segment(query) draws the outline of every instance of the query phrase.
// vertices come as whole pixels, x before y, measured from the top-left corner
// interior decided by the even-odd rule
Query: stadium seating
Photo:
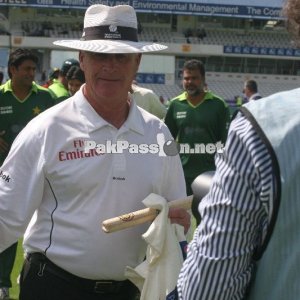
[[[241,29],[208,28],[206,31],[207,35],[204,39],[200,40],[196,37],[196,34],[189,38],[189,42],[193,44],[216,45],[252,46],[263,47],[289,48],[294,46],[290,43],[290,38],[285,30],[273,31],[252,30],[247,32]],[[30,21],[26,20],[21,22],[21,26],[17,22],[12,25],[13,31],[17,32],[21,35],[32,36],[36,36],[72,38],[79,38],[82,33],[79,24],[75,22],[63,22],[64,18],[60,18],[56,21],[44,21],[40,20]],[[139,37],[140,41],[155,41],[167,43],[178,43],[182,44],[188,42],[181,31],[173,32],[169,28],[159,27],[149,27],[145,26]]]
[[[247,63],[247,68],[241,70],[241,63],[236,61],[234,57],[226,57],[226,64],[224,64],[223,56],[206,56],[206,79],[209,88],[217,94],[221,96],[229,102],[233,100],[235,96],[242,94],[243,83],[248,76],[258,82],[259,91],[264,97],[278,91],[290,89],[300,86],[299,81],[296,77],[291,76],[286,79],[282,76],[276,79],[276,70],[274,68],[274,60],[265,60],[258,65],[255,61]],[[70,12],[69,10],[59,11],[50,10],[32,11],[28,10],[28,16],[23,19],[11,20],[10,27],[10,32],[16,36],[40,36],[52,38],[66,38],[77,39],[81,37],[82,31],[82,11],[80,10]],[[221,23],[211,23],[205,22],[206,37],[202,39],[198,39],[196,32],[192,30],[192,35],[189,39],[189,43],[199,45],[214,45],[249,46],[283,48],[289,48],[293,47],[289,36],[283,27],[259,30],[255,29],[224,28]],[[154,41],[171,44],[187,44],[187,39],[184,34],[184,28],[170,28],[171,24],[164,24],[158,27],[156,23],[142,24],[142,31],[139,35],[139,40],[144,41]],[[180,93],[182,89],[180,81],[177,85],[171,83],[171,85],[153,84],[140,84],[143,86],[153,89],[159,96],[163,96],[165,100],[171,99]],[[176,63],[176,75],[182,64]],[[258,72],[266,74],[273,74],[273,76],[253,74]],[[240,72],[249,72],[249,74],[243,74]]]
[[[234,98],[237,96],[243,96],[242,92],[245,80],[252,79],[257,81],[259,92],[262,96],[268,96],[277,92],[298,88],[300,85],[300,79],[296,76],[278,76],[255,74],[243,74],[235,73],[237,74],[228,73],[206,72],[206,81],[209,89],[224,99],[230,104],[234,104]],[[153,90],[158,96],[162,95],[166,101],[173,98],[182,92],[181,84],[179,81],[177,85],[148,84],[139,84],[142,86]]]
[[[206,30],[207,35],[204,39],[200,40],[195,36],[189,37],[189,42],[193,44],[220,45],[250,46],[264,47],[287,48],[294,47],[290,42],[290,37],[284,30],[278,31],[264,31],[260,30],[246,32],[243,30],[225,29],[215,28]],[[171,29],[163,28],[145,27],[140,37],[140,40],[149,41],[154,41],[169,43],[186,43],[187,41],[183,33],[177,32],[171,32]]]
[[[159,96],[164,96],[162,97],[166,100],[169,100],[173,98],[182,92],[182,88],[178,85],[173,85],[155,84],[138,84],[146,88],[151,89]]]
[[[242,96],[242,92],[245,80],[250,79],[257,81],[259,93],[263,96],[268,96],[272,94],[277,92],[296,88],[300,86],[300,78],[296,76],[280,76],[257,74],[244,74],[222,73],[206,72],[206,81],[209,89],[215,93],[219,95],[227,101],[232,102],[235,96]]]

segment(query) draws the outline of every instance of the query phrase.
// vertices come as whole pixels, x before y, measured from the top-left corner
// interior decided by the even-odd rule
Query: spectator
[[[197,37],[199,42],[201,41],[207,36],[206,31],[203,24],[201,24],[201,26],[197,31]]]
[[[263,97],[258,93],[258,89],[257,84],[255,80],[247,80],[244,85],[244,87],[243,92],[245,96],[248,101],[261,99]]]
[[[47,71],[43,70],[41,76],[41,84],[44,84],[46,80],[47,76],[46,78],[46,72]]]
[[[78,66],[72,66],[69,70],[66,76],[68,81],[68,89],[70,96],[73,96],[80,88],[85,82],[85,78],[84,73]]]
[[[234,102],[235,106],[240,107],[243,103],[243,99],[240,95],[236,95],[234,98]]]
[[[4,79],[4,74],[1,70],[0,72],[0,85],[1,85]]]
[[[205,76],[205,69],[203,63],[197,60],[188,60],[183,67],[183,78],[182,80],[184,92],[171,100],[165,119],[166,124],[170,130],[175,140],[182,144],[188,144],[193,150],[197,144],[204,146],[210,144],[218,145],[218,147],[225,143],[229,121],[229,111],[228,106],[224,100],[214,94],[210,91],[206,89]],[[181,153],[180,155],[184,171],[188,194],[192,194],[191,184],[196,177],[202,173],[208,171],[215,169],[214,158],[214,153],[206,153],[201,153]]]
[[[49,88],[56,96],[56,103],[58,103],[64,100],[69,97],[68,86],[68,82],[66,77],[67,73],[72,66],[79,66],[79,61],[75,59],[68,59],[63,62],[63,63],[61,68],[57,79],[53,79],[53,83],[49,86]]]
[[[185,37],[188,38],[192,37],[193,36],[193,32],[192,32],[191,28],[187,28],[185,32]]]
[[[216,159],[217,169],[210,192],[199,205],[199,210],[202,220],[188,249],[188,255],[181,272],[178,283],[179,299],[200,299],[213,300],[218,299],[293,300],[298,299],[300,292],[300,270],[299,233],[300,221],[299,217],[300,211],[300,155],[298,142],[300,138],[300,88],[275,94],[260,101],[251,101],[243,106],[240,113],[232,122],[224,152]],[[295,29],[299,41],[300,11],[300,0],[286,0],[284,9],[290,30]]]
[[[18,134],[27,123],[37,115],[54,104],[54,100],[48,90],[36,84],[34,81],[38,59],[30,50],[20,48],[10,53],[8,64],[8,72],[10,79],[0,87],[0,110],[1,114],[0,123],[0,166],[2,165],[14,140]],[[0,299],[9,299],[9,288],[12,286],[10,278],[14,263],[17,246],[17,239],[11,241],[11,246],[0,254]],[[24,169],[20,171],[25,177],[28,170]],[[4,242],[2,232],[0,235],[1,246]],[[1,178],[5,179],[2,171],[0,170]],[[21,202],[15,205],[22,207]],[[11,215],[7,211],[3,214]],[[16,199],[8,197],[12,201]],[[2,207],[2,203],[0,203],[0,211]],[[24,155],[25,160],[28,155]],[[0,199],[3,200],[2,195]]]
[[[143,28],[141,23],[138,19],[138,34],[141,34],[143,30]]]
[[[84,20],[84,34],[80,40],[55,41],[55,45],[79,50],[80,67],[84,71],[86,82],[75,95],[48,110],[30,122],[16,138],[9,154],[1,168],[0,193],[0,251],[4,250],[21,237],[26,229],[23,245],[26,256],[20,279],[20,300],[40,299],[47,300],[92,300],[96,299],[115,300],[130,300],[135,298],[139,291],[124,276],[125,266],[135,267],[143,261],[147,244],[140,236],[146,229],[146,225],[109,235],[101,231],[99,224],[109,217],[143,208],[142,200],[152,193],[156,193],[169,200],[185,197],[184,179],[179,157],[159,155],[147,150],[146,145],[158,144],[158,136],[165,136],[166,141],[172,136],[162,121],[136,106],[129,93],[132,82],[136,75],[143,53],[166,49],[164,45],[138,42],[136,13],[132,7],[127,5],[108,6],[97,4],[87,8]],[[170,220],[189,228],[189,215],[185,210],[172,208],[169,212]],[[143,146],[142,150],[134,153],[127,149],[122,149],[126,142],[131,146]]]
[[[55,68],[51,69],[48,76],[48,80],[42,85],[43,87],[47,88],[52,84],[54,79],[58,79],[59,73],[60,73],[60,69],[58,68]]]

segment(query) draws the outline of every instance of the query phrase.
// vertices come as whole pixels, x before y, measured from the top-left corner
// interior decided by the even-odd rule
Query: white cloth
[[[132,281],[141,291],[141,300],[157,300],[174,299],[176,285],[178,277],[183,261],[183,254],[179,242],[185,242],[184,227],[177,224],[171,224],[168,215],[169,209],[166,200],[161,196],[154,194],[150,194],[143,202],[146,206],[160,210],[159,214],[151,224],[148,230],[142,236],[147,243],[146,260],[134,269],[127,267],[125,273],[126,277]]]
[[[0,253],[22,236],[35,210],[37,219],[31,222],[24,239],[24,247],[27,252],[46,252],[49,259],[62,268],[78,276],[91,279],[125,280],[124,270],[127,265],[135,267],[143,261],[146,245],[141,236],[147,229],[146,224],[120,232],[108,234],[101,230],[101,224],[106,219],[144,208],[142,200],[151,193],[159,194],[168,200],[185,197],[185,185],[181,163],[178,156],[163,156],[158,153],[138,153],[136,148],[118,153],[104,152],[99,154],[94,150],[84,154],[84,141],[94,141],[98,144],[109,142],[127,141],[131,146],[142,145],[145,151],[147,144],[157,144],[158,136],[163,135],[166,141],[172,138],[165,124],[149,113],[139,108],[132,102],[127,120],[118,130],[98,115],[86,99],[81,90],[72,97],[52,107],[32,120],[17,137],[6,160],[0,169],[3,175],[0,179]],[[5,175],[8,180],[2,180]]]

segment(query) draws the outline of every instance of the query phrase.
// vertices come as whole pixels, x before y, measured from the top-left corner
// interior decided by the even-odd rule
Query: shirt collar
[[[122,127],[126,128],[142,135],[144,135],[145,131],[145,120],[142,114],[138,108],[135,102],[131,96],[131,100],[129,113],[127,119],[123,125]]]
[[[195,106],[190,102],[188,101],[187,96],[187,92],[184,92],[177,97],[175,98],[178,99],[180,101],[187,101],[192,107],[197,107],[199,104],[197,105]],[[203,101],[200,103],[201,105],[204,101],[208,100],[216,98],[215,97],[215,96],[212,92],[208,91],[206,91],[204,97]]]
[[[97,113],[94,109],[90,104],[83,94],[82,89],[83,91],[83,85],[79,91],[73,96],[75,103],[79,110],[81,115],[85,121],[85,124],[89,132],[92,132],[106,126],[114,127],[101,117]],[[134,101],[131,101],[129,112],[127,119],[124,123],[119,130],[124,132],[130,130],[134,131],[144,136],[145,128],[144,130],[145,121],[142,115]]]
[[[260,96],[260,94],[258,93],[256,93],[254,94],[249,97],[249,101],[253,99],[258,96]]]
[[[11,79],[7,81],[3,84],[3,92],[6,93],[4,92],[9,92],[13,93],[11,81]],[[37,93],[38,91],[38,87],[36,83],[34,82],[32,82],[32,87],[29,94],[31,94],[33,92]]]
[[[214,94],[212,92],[208,91],[205,92],[204,100],[212,99],[215,98]],[[181,94],[177,97],[176,97],[179,101],[183,101],[186,100],[187,102],[187,92],[184,92]]]

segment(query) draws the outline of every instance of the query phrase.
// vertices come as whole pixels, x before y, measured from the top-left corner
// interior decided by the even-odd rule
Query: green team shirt
[[[47,88],[55,95],[55,103],[58,103],[70,97],[70,95],[68,91],[65,87],[59,80],[55,79],[53,79],[53,83]]]
[[[1,136],[10,146],[15,138],[21,130],[25,127],[28,122],[40,113],[50,107],[54,105],[54,100],[50,92],[45,88],[36,84],[37,83],[33,82],[31,91],[25,100],[22,101],[17,98],[14,94],[11,87],[11,79],[4,84],[0,86],[0,132],[4,130],[5,134]],[[8,153],[0,153],[0,165],[2,164]]]
[[[226,140],[230,117],[229,116],[229,108],[225,101],[211,92],[206,92],[203,102],[195,106],[193,105],[187,100],[185,91],[183,93],[171,100],[165,119],[165,122],[175,140],[181,144],[189,144],[191,148],[195,148],[195,144],[203,144],[198,148],[198,152],[202,152],[206,144],[216,144],[218,141],[224,145]],[[180,153],[180,155],[188,187],[197,176],[206,171],[215,170],[214,156],[215,152],[213,153],[199,153],[194,154],[184,153]]]

